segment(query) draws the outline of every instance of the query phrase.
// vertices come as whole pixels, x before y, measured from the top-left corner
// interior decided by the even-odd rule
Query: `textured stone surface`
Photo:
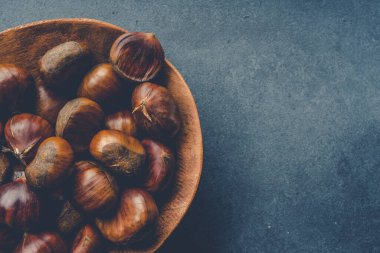
[[[191,89],[198,105],[204,134],[204,171],[197,196],[192,207],[182,223],[163,248],[163,252],[380,252],[380,214],[380,1],[323,0],[189,1],[166,0],[162,1],[29,1],[21,2],[1,0],[0,29],[43,19],[70,17],[88,17],[107,21],[131,30],[152,31],[156,33],[167,52],[167,56],[183,74]]]

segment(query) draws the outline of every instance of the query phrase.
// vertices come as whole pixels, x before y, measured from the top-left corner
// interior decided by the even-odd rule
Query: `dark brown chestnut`
[[[151,229],[154,225],[158,216],[158,210],[155,201],[146,191],[135,188],[124,190],[121,200],[119,208],[114,216],[105,218],[96,218],[95,223],[102,234],[107,240],[116,244],[124,244],[131,241],[141,240]]]
[[[16,66],[12,64],[0,64],[0,114],[7,115],[11,114],[11,113],[25,109],[26,100],[28,100],[27,97],[34,86],[34,82],[32,77],[27,70]]]
[[[58,231],[64,234],[70,233],[80,226],[84,219],[84,218],[83,214],[74,207],[70,202],[71,201],[65,201],[60,212],[56,221]]]
[[[113,172],[117,174],[131,177],[140,174],[141,171],[144,164],[146,155],[143,147],[139,141],[133,137],[127,135],[121,131],[113,130],[102,130],[95,135],[90,144],[90,152],[93,157],[108,167]]]
[[[4,225],[0,225],[0,252],[11,252],[14,247],[16,246],[22,235],[22,234],[20,231],[16,230]]]
[[[70,89],[74,86],[78,85],[80,81],[90,67],[91,61],[91,57],[90,50],[86,46],[74,41],[69,41],[56,46],[45,53],[39,62],[41,78],[46,86],[55,89],[63,90],[66,89]]]
[[[84,211],[90,213],[104,213],[112,209],[116,204],[118,196],[118,186],[116,181],[113,176],[98,165],[89,161],[76,162],[72,191],[73,189],[73,199],[78,206]]]
[[[104,252],[101,238],[97,231],[90,225],[87,224],[81,229],[77,235],[74,240],[72,249],[71,253],[100,253]]]
[[[173,176],[175,167],[175,157],[172,151],[167,147],[161,143],[156,141],[147,139],[142,141],[142,144],[145,149],[147,154],[148,172],[145,181],[144,185],[144,189],[152,193],[160,192],[164,191],[169,184]]]
[[[81,153],[87,150],[90,142],[92,138],[101,128],[104,124],[104,118],[105,116],[100,105],[93,101],[89,99],[85,98],[77,98],[68,102],[61,110],[58,115],[56,125],[56,135],[65,139],[70,142],[74,151],[77,153]]]
[[[41,215],[42,205],[41,201],[35,192],[29,188],[29,187],[24,180],[20,179],[17,181],[5,184],[0,187],[0,223],[16,229],[22,229],[27,230],[36,227],[39,223],[41,219]]]
[[[37,88],[36,97],[36,114],[44,118],[50,122],[50,123],[55,124],[57,117],[59,112],[66,103],[67,103],[68,99],[58,95],[49,89],[41,85]]]
[[[2,153],[0,153],[0,185],[2,185],[7,179],[10,173],[11,167],[11,165],[9,159],[6,154]]]
[[[132,95],[132,111],[138,127],[140,127],[150,136],[162,139],[173,138],[179,131],[181,124],[178,108],[173,98],[168,89],[153,83],[145,82],[136,87]]]
[[[132,114],[128,111],[127,110],[123,111],[117,112],[106,117],[105,124],[107,129],[119,130],[127,134],[128,135],[135,137],[137,134],[137,130],[136,126],[135,121]]]
[[[78,90],[77,95],[79,97],[84,97],[92,100],[98,103],[104,107],[110,107],[110,104],[116,104],[121,102],[125,97],[123,90],[124,81],[117,75],[113,69],[111,64],[104,63],[98,65],[91,70],[85,77],[82,82]]]
[[[69,143],[65,139],[58,137],[50,137],[41,143],[39,147],[36,155],[32,162],[26,167],[25,172],[26,177],[28,184],[38,189],[44,188],[48,188],[57,187],[61,183],[71,174],[72,170],[72,166],[74,159],[74,154],[72,149]]]
[[[50,123],[46,120],[39,116],[31,114],[26,113],[22,113],[14,116],[8,120],[5,126],[4,133],[7,144],[17,159],[26,164],[30,162],[34,157],[36,153],[38,147],[41,142],[47,138],[54,135],[54,131]]]
[[[51,232],[44,232],[36,234],[25,233],[14,252],[12,253],[68,253],[66,245],[64,241],[57,233]]]
[[[118,37],[112,46],[110,53],[110,60],[116,72],[125,78],[139,82],[144,82],[154,78],[164,64],[165,57],[163,49],[159,41],[153,33],[135,32],[128,32]]]

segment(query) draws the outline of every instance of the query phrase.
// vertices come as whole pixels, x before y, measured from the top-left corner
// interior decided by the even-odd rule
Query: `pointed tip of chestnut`
[[[153,33],[135,32],[128,32],[118,37],[112,46],[110,53],[110,60],[116,72],[125,78],[139,82],[147,81],[153,79],[159,71],[164,63],[165,55],[162,47],[159,41]]]

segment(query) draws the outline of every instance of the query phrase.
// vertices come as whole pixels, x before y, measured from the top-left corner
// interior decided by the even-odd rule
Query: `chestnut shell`
[[[31,114],[26,113],[22,113],[14,116],[8,120],[5,126],[4,133],[6,141],[8,145],[11,149],[15,156],[23,162],[28,163],[33,159],[36,153],[38,147],[41,142],[47,138],[54,135],[54,131],[50,123],[46,120],[39,116]]]
[[[13,64],[0,64],[0,115],[5,116],[9,116],[8,115],[18,111],[24,111],[31,108],[27,108],[30,102],[27,96],[30,96],[30,92],[33,91],[34,85],[34,81],[31,75],[26,69],[18,67]]]
[[[132,136],[136,137],[137,133],[137,129],[135,121],[131,112],[130,112],[126,110],[124,111],[117,112],[115,113],[107,116],[105,121],[105,125],[107,129],[119,130],[131,136]]]
[[[89,161],[81,161],[76,163],[73,181],[72,194],[73,201],[85,212],[94,213],[104,213],[112,209],[115,205],[118,198],[119,189],[116,181],[113,176],[98,165]]]
[[[150,82],[145,82],[136,87],[132,95],[132,112],[138,126],[142,128],[149,136],[161,139],[173,138],[179,131],[181,123],[179,112],[176,104],[170,92],[166,88]]]
[[[133,137],[127,135],[121,131],[113,130],[101,130],[95,135],[90,144],[90,153],[95,159],[106,165],[108,169],[114,173],[125,176],[131,177],[139,175],[145,162],[146,153],[143,147],[139,141]]]
[[[89,145],[92,138],[101,128],[104,124],[104,118],[105,116],[103,111],[99,104],[89,99],[85,98],[77,98],[68,102],[61,110],[58,115],[56,125],[56,135],[60,137],[65,138],[72,146],[73,150],[77,153],[81,153],[88,150]]]
[[[75,238],[73,244],[71,253],[100,253],[104,252],[101,238],[97,231],[90,225],[87,224],[81,229]]]
[[[42,205],[41,201],[35,192],[31,190],[24,180],[19,180],[14,182],[8,183],[0,187],[0,224],[4,224],[10,227],[18,229],[22,229],[27,230],[36,227],[40,221],[41,217]]]
[[[174,154],[170,149],[163,144],[156,141],[147,139],[142,141],[142,144],[146,150],[147,156],[148,171],[143,188],[152,193],[161,192],[165,190],[168,186],[173,176],[176,163]]]
[[[95,223],[99,230],[106,239],[116,244],[124,244],[130,241],[140,240],[144,238],[145,232],[149,231],[154,226],[158,216],[158,209],[153,198],[145,190],[135,188],[125,190],[122,194],[119,208],[114,216],[105,218],[96,218]]]
[[[44,118],[54,125],[56,121],[59,112],[66,103],[67,103],[68,99],[61,96],[60,96],[49,89],[41,85],[37,87],[36,94],[36,114]]]
[[[67,248],[65,243],[61,237],[57,233],[51,232],[44,232],[36,234],[25,233],[22,239],[13,253],[67,253]]]
[[[165,56],[161,45],[159,41],[153,33],[135,32],[128,32],[118,37],[113,44],[110,51],[110,60],[116,72],[125,78],[139,82],[147,81],[153,79],[159,71],[164,63]]]

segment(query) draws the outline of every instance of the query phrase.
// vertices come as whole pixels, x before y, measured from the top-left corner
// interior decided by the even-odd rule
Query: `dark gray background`
[[[189,1],[136,1],[30,1],[20,2],[0,0],[0,30],[37,20],[66,17],[88,17],[107,21],[131,30],[154,31],[161,41],[169,58],[183,74],[193,93],[199,109],[204,137],[204,171],[197,196],[190,210],[181,224],[160,252],[380,252],[380,43],[380,1],[323,0]]]

